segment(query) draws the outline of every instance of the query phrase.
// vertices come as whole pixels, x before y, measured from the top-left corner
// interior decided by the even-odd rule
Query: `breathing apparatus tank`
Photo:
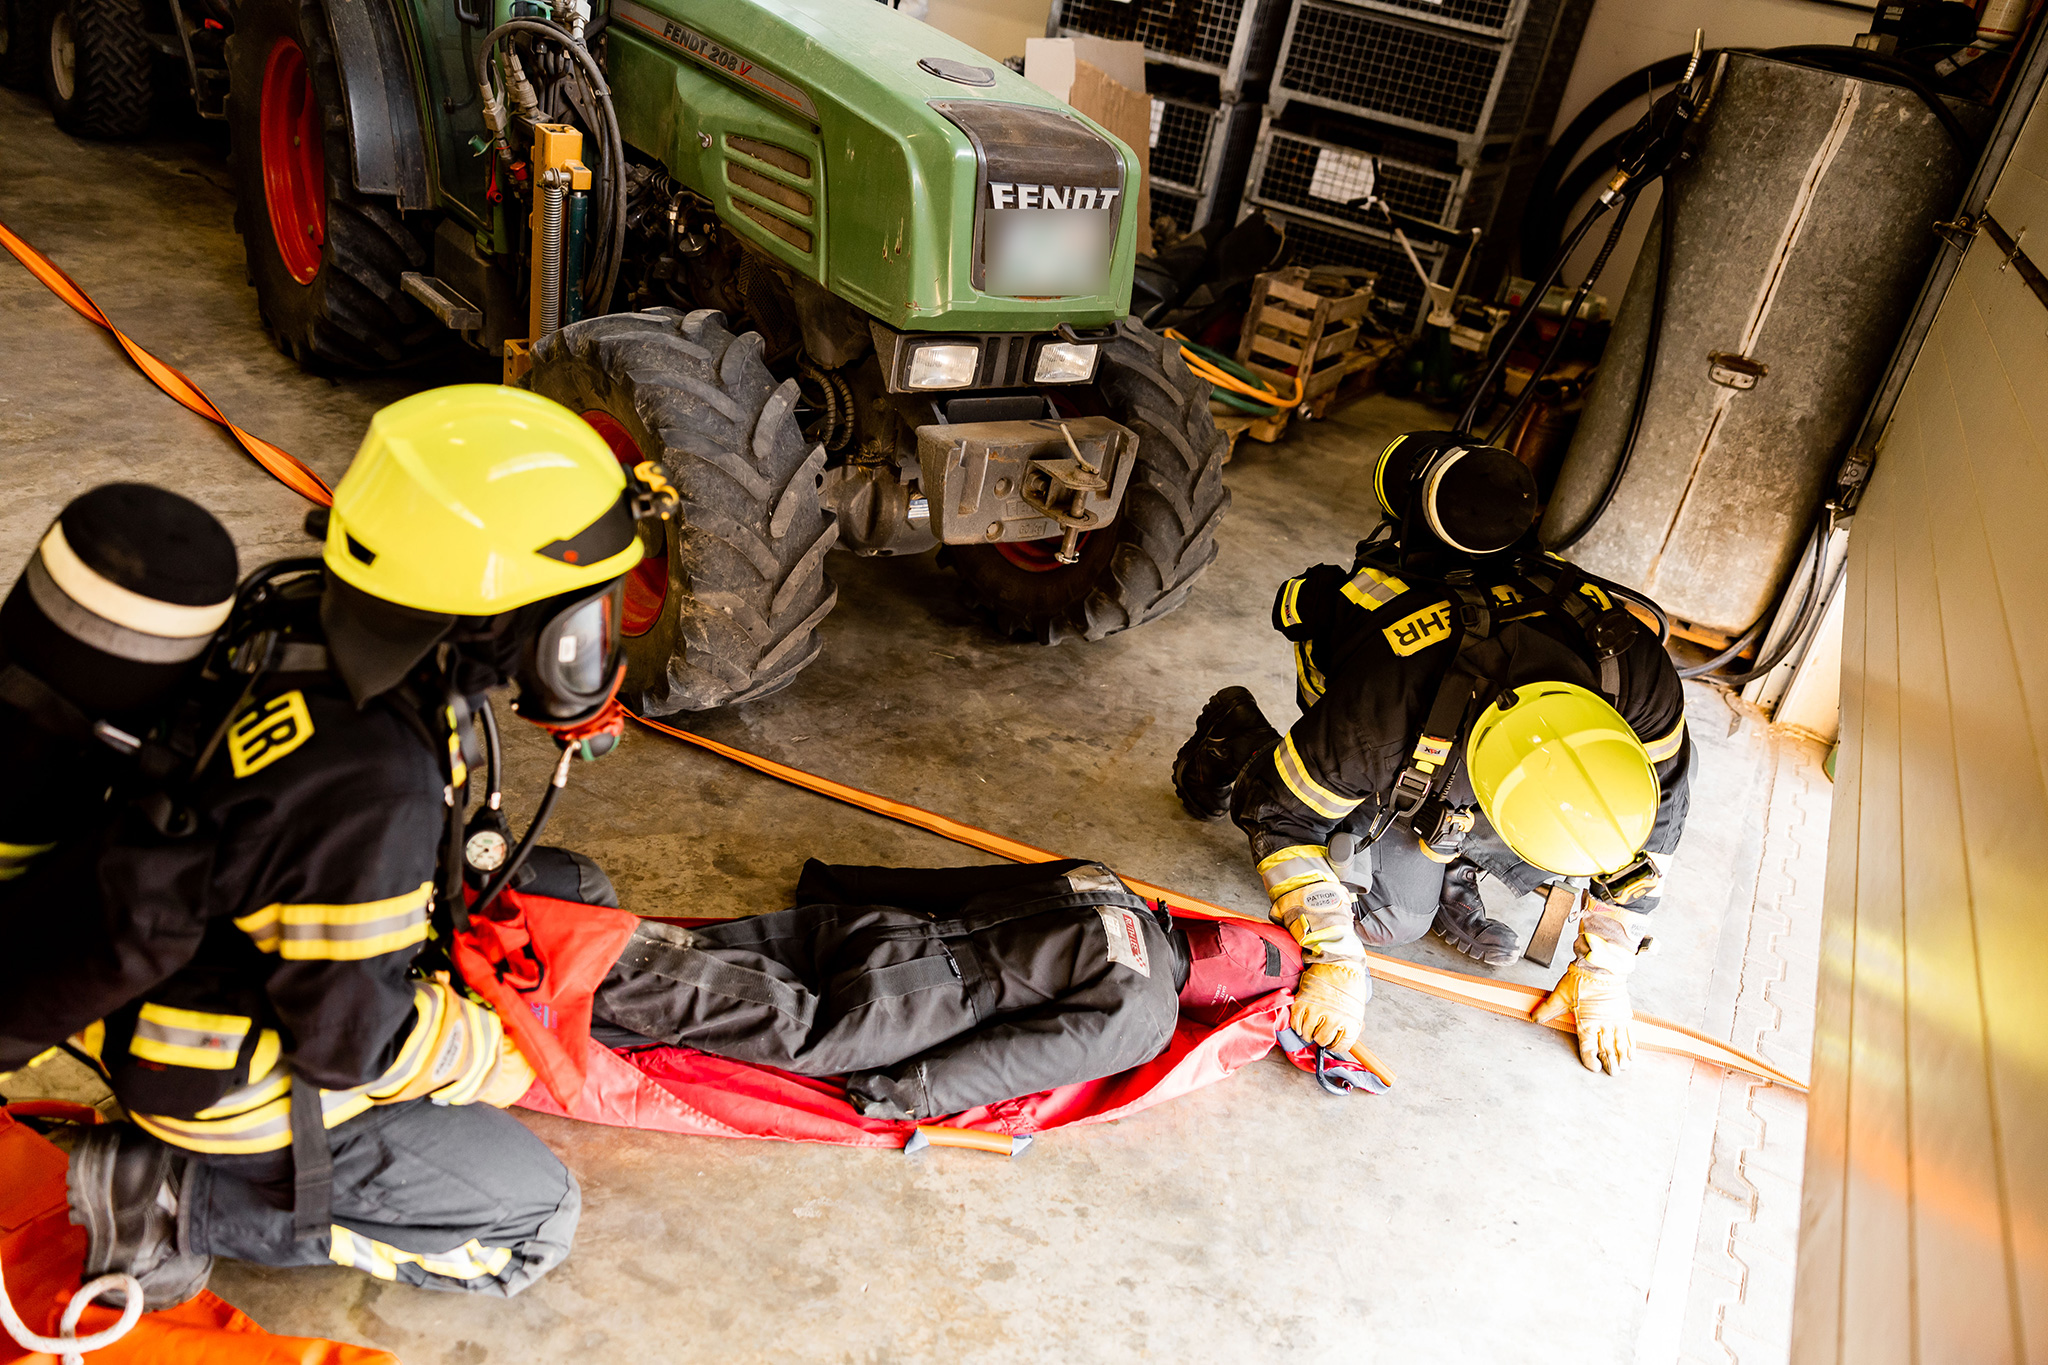
[[[54,521],[0,607],[0,751],[7,754],[8,781],[0,785],[0,881],[20,873],[31,858],[91,817],[128,760],[138,754],[179,689],[196,671],[236,599],[237,559],[232,540],[211,513],[175,493],[142,484],[109,484],[75,498]]]
[[[1512,549],[1529,535],[1538,517],[1537,489],[1531,472],[1508,451],[1453,432],[1411,432],[1395,438],[1382,452],[1374,468],[1373,494],[1408,555],[1448,552],[1467,557],[1485,557]]]

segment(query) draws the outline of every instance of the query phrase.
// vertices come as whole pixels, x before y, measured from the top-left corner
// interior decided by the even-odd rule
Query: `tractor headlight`
[[[905,384],[908,389],[953,389],[971,386],[975,379],[980,357],[978,346],[972,344],[944,343],[919,346],[911,354]]]
[[[1041,347],[1038,353],[1033,382],[1046,384],[1082,383],[1091,379],[1100,352],[1097,344],[1076,344],[1061,342],[1050,342]]]

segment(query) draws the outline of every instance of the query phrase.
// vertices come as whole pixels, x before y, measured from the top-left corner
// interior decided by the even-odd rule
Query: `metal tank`
[[[1599,503],[1626,440],[1651,322],[1661,234],[1673,222],[1671,262],[1657,358],[1636,447],[1607,511],[1565,554],[1584,568],[1649,592],[1680,619],[1734,635],[1767,612],[1798,555],[1842,452],[1851,438],[1939,244],[1931,226],[1951,211],[1969,165],[1925,103],[1908,89],[1759,56],[1729,54],[1701,127],[1696,158],[1667,182],[1673,216],[1656,213],[1628,287],[1608,348],[1542,526],[1545,545],[1565,540]]]

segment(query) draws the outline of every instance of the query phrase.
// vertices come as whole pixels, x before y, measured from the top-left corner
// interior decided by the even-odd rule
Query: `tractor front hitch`
[[[1117,516],[1136,458],[1138,439],[1130,429],[1104,416],[929,425],[917,427],[921,490],[928,501],[931,531],[942,544],[963,545],[1060,539],[1059,563],[1073,563],[1082,534],[1108,526]]]

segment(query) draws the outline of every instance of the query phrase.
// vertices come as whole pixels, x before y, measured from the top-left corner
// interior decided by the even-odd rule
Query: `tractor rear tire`
[[[41,39],[44,92],[60,128],[75,136],[97,139],[120,139],[138,136],[149,127],[153,97],[152,74],[154,51],[145,30],[141,0],[53,0]]]
[[[1096,386],[1105,414],[1131,428],[1138,437],[1138,460],[1115,525],[1085,537],[1074,565],[1057,565],[1046,551],[1033,557],[1022,547],[982,545],[947,547],[946,558],[960,575],[967,604],[989,615],[1003,632],[1052,646],[1073,635],[1092,641],[1158,618],[1178,608],[1216,556],[1216,532],[1231,500],[1221,474],[1227,443],[1209,414],[1209,387],[1188,370],[1178,345],[1126,318],[1116,337],[1103,345]]]
[[[0,88],[31,89],[40,83],[44,65],[47,40],[45,25],[46,7],[42,0],[0,0]]]
[[[401,291],[401,274],[430,269],[428,250],[391,199],[362,195],[352,184],[352,160],[336,61],[320,0],[242,0],[227,48],[231,165],[237,189],[236,228],[241,234],[263,324],[276,347],[312,373],[384,371],[421,360],[444,348],[449,334],[427,310]]]
[[[788,685],[821,651],[816,629],[837,601],[823,564],[839,528],[819,503],[825,450],[806,445],[795,418],[796,382],[776,383],[765,364],[759,333],[732,334],[719,312],[663,309],[593,318],[564,327],[535,345],[528,387],[586,417],[608,440],[623,464],[656,460],[683,498],[680,514],[663,527],[664,546],[628,577],[625,615],[627,672],[621,698],[644,715],[710,709],[760,699]]]

